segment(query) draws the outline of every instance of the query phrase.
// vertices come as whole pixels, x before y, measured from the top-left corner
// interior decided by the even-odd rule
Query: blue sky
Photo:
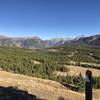
[[[72,38],[82,34],[83,35],[88,36],[100,33],[100,0],[0,0],[0,35],[15,36],[38,36],[42,38],[43,39],[47,39],[55,37],[72,37]]]

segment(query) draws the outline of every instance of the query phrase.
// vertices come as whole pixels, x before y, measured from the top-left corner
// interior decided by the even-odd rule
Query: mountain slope
[[[42,40],[41,38],[34,36],[36,37],[25,37],[27,38],[23,37],[18,37],[20,38],[16,37],[17,38],[13,37],[9,37],[3,36],[1,34],[0,39],[0,46],[16,47],[27,48],[43,48],[55,46],[57,43],[57,46],[59,46],[63,44],[68,40],[66,39],[60,38],[56,38],[49,40]]]
[[[32,48],[30,49],[39,48],[44,48],[56,46],[68,45],[75,44],[79,44],[83,45],[81,44],[92,45],[99,46],[100,44],[100,35],[96,35],[88,37],[84,37],[83,35],[75,38],[76,39],[71,39],[67,38],[63,39],[64,38],[55,38],[48,40],[42,40],[41,38],[34,36],[36,37],[18,37],[20,38],[16,37],[17,38],[13,37],[8,37],[0,35],[0,46],[16,47],[27,48]]]
[[[79,44],[83,45],[81,44],[91,45],[100,46],[100,35],[93,35],[95,36],[83,37],[85,36],[77,37],[71,41],[69,42],[67,42],[63,45],[74,44]]]
[[[7,87],[16,87],[16,88],[21,90],[28,91],[29,94],[35,95],[38,97],[36,98],[41,98],[49,100],[58,100],[58,98],[62,97],[69,100],[82,100],[84,97],[84,95],[79,93],[74,92],[65,88],[59,83],[53,81],[41,79],[33,77],[24,76],[24,75],[15,74],[3,71],[0,71],[0,86]]]
[[[10,90],[7,90],[8,89],[12,90],[11,89],[11,87],[18,89],[17,91],[26,91],[28,94],[29,92],[29,96],[31,95],[32,98],[32,95],[38,97],[36,98],[41,98],[39,99],[28,99],[28,96],[27,99],[17,99],[20,100],[46,100],[44,99],[49,100],[84,100],[85,98],[84,99],[84,94],[82,93],[75,92],[68,89],[63,86],[59,83],[49,80],[39,79],[41,78],[30,77],[23,75],[15,74],[8,72],[4,71],[0,71],[0,90],[1,88],[2,86],[3,88],[1,89],[4,89],[3,92],[6,92],[4,91],[6,87],[6,89],[7,92]],[[94,90],[95,94],[94,92],[94,99],[92,100],[99,100],[100,98],[99,94],[100,90]],[[0,100],[10,100],[8,99],[1,99],[2,95],[0,95]],[[23,96],[24,95],[27,93],[24,92]],[[11,94],[13,92],[10,92],[10,96]],[[14,88],[13,91],[15,91]],[[18,92],[14,92],[16,93]],[[15,94],[17,95],[19,94]],[[16,100],[15,98],[14,100]]]

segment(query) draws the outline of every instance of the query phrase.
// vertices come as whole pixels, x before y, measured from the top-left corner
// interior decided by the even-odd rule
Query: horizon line
[[[36,37],[42,39],[43,40],[48,40],[56,38],[68,39],[66,38],[71,39],[73,39],[77,37],[88,37],[98,35],[100,35],[99,33],[97,34],[88,35],[88,36],[83,34],[75,35],[77,36],[67,37],[68,36],[64,37],[55,36],[51,38],[52,37],[45,39],[44,39],[40,36],[36,35],[31,36],[33,35],[25,35],[21,36],[21,35],[19,36],[15,35],[17,36],[13,35],[6,35],[8,34],[3,35],[4,33],[1,34],[0,32],[0,36],[4,37],[13,38],[32,38]]]

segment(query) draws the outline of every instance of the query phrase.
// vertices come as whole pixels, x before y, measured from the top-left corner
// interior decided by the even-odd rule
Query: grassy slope
[[[67,74],[68,74],[72,76],[79,76],[80,72],[84,78],[86,70],[91,70],[94,77],[95,76],[100,76],[100,70],[95,69],[91,68],[86,68],[78,66],[70,65],[71,66],[66,65],[67,68],[69,68],[69,72],[64,72],[58,71],[54,72],[57,74],[55,75],[60,75],[64,76],[62,75],[67,76]]]
[[[8,87],[10,86],[17,87],[19,89],[23,90],[28,91],[28,93],[35,95],[40,98],[42,98],[50,100],[53,99],[51,100],[56,100],[60,97],[62,96],[63,97],[66,99],[71,100],[83,100],[84,96],[83,94],[71,91],[71,90],[66,89],[59,83],[53,81],[41,79],[33,77],[24,76],[24,75],[15,74],[8,72],[4,71],[0,71],[0,86]]]

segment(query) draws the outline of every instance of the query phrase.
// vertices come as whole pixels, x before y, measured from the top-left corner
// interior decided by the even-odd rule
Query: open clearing
[[[80,62],[80,64],[85,64],[93,66],[100,66],[100,64],[92,63],[84,62]],[[75,66],[76,62],[74,61],[70,61],[70,64],[74,64]]]
[[[91,68],[87,68],[76,66],[71,65],[69,66],[65,65],[65,67],[69,68],[69,72],[65,72],[57,71],[54,73],[57,75],[66,76],[68,74],[72,76],[79,76],[80,72],[84,78],[85,75],[86,70],[91,70],[94,77],[95,76],[100,76],[100,70],[95,69]]]
[[[28,93],[35,95],[40,98],[43,98],[49,100],[58,100],[59,97],[62,97],[66,99],[64,100],[84,100],[84,95],[80,93],[71,91],[72,90],[66,89],[59,83],[53,81],[41,79],[33,77],[24,76],[24,75],[15,74],[3,71],[0,71],[0,86],[8,87],[10,86],[17,87],[19,89],[23,90],[28,91]]]
[[[40,98],[43,98],[49,100],[61,100],[57,98],[62,97],[66,100],[85,100],[84,95],[84,94],[72,91],[66,88],[60,84],[60,83],[48,80],[40,79],[41,78],[30,77],[23,75],[15,74],[8,72],[4,71],[0,71],[0,86],[7,87],[11,86],[16,87],[19,89],[23,90],[28,91],[28,93],[35,95]],[[95,90],[93,94],[94,94],[94,99],[92,100],[100,100],[100,90]]]

